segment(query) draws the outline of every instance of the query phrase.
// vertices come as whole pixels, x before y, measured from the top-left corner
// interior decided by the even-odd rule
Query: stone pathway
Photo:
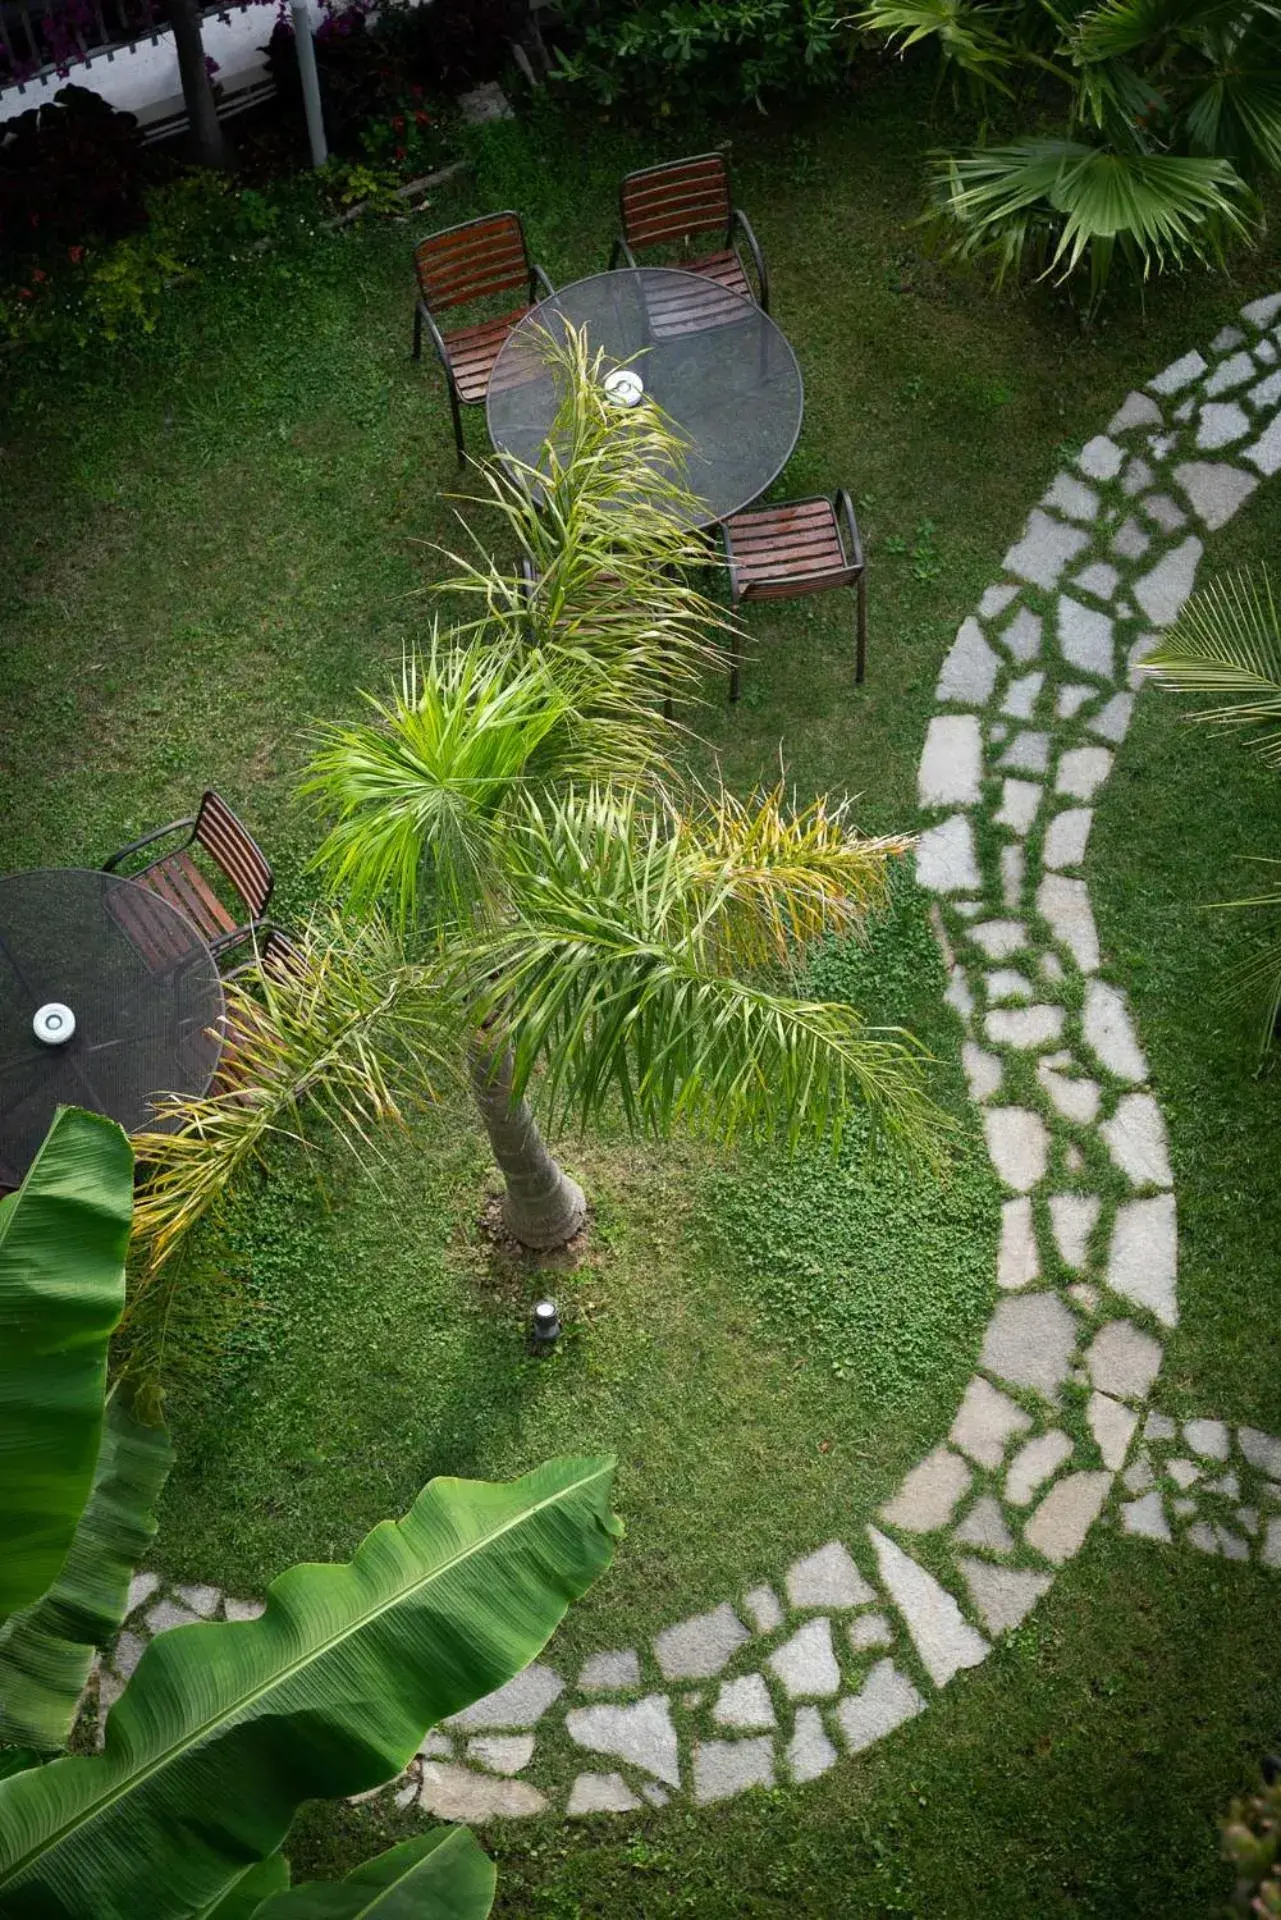
[[[1166,1331],[1177,1324],[1177,1226],[1165,1127],[1123,993],[1106,981],[1083,873],[1096,799],[1130,723],[1142,658],[1191,593],[1204,544],[1281,464],[1281,293],[1243,308],[1241,322],[1156,375],[1053,481],[944,661],[919,771],[919,882],[936,896],[935,925],[950,973],[946,997],[965,1028],[963,1063],[1005,1199],[997,1275],[1000,1296],[948,1434],[910,1472],[877,1517],[704,1613],[676,1622],[645,1647],[598,1651],[572,1679],[544,1661],[430,1734],[403,1779],[380,1790],[430,1816],[473,1821],[559,1810],[573,1817],[630,1812],[682,1798],[705,1805],[763,1785],[809,1782],[891,1733],[1027,1617],[1102,1515],[1125,1535],[1281,1569],[1281,1438],[1207,1417],[1179,1422],[1149,1407]],[[101,1709],[116,1699],[150,1635],[194,1619],[252,1617],[262,1606],[201,1586],[170,1588],[140,1573],[125,1630],[94,1681]]]

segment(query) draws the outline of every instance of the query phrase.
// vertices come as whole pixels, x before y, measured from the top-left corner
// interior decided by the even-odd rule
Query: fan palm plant
[[[1220,261],[1228,248],[1252,240],[1261,226],[1256,184],[1281,168],[1281,16],[1270,0],[1104,0],[1061,8],[997,4],[995,0],[871,0],[856,17],[859,27],[882,34],[902,49],[933,40],[945,71],[981,105],[980,145],[974,152],[942,157],[931,180],[929,220],[949,256],[991,266],[998,284],[1030,270],[1064,278],[1082,267],[1088,270],[1091,304],[1098,301],[1117,253],[1144,275],[1191,261]],[[1033,127],[1025,137],[987,145],[988,112],[1023,114]]]
[[[1264,568],[1256,575],[1227,576],[1190,598],[1162,645],[1144,659],[1144,670],[1161,685],[1174,691],[1221,697],[1191,718],[1199,722],[1249,733],[1251,744],[1270,767],[1281,767],[1281,619],[1270,576]],[[1232,987],[1256,1007],[1260,1023],[1260,1050],[1272,1047],[1281,1010],[1281,937],[1279,933],[1237,971]],[[1280,884],[1245,899],[1219,903],[1226,908],[1281,909]],[[1281,861],[1266,859],[1259,863],[1275,868]]]

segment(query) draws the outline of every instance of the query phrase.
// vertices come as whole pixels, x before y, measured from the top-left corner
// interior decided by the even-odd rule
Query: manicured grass
[[[738,1589],[835,1531],[850,1535],[951,1415],[990,1300],[996,1203],[957,1084],[957,1042],[919,900],[908,891],[865,957],[821,959],[876,1017],[910,1024],[936,1051],[939,1095],[963,1121],[948,1186],[869,1159],[856,1129],[840,1169],[602,1136],[564,1147],[598,1204],[590,1261],[550,1282],[576,1309],[565,1353],[544,1366],[522,1357],[522,1315],[549,1276],[504,1265],[477,1234],[486,1156],[465,1115],[451,1111],[392,1142],[377,1186],[330,1158],[324,1194],[288,1165],[201,1254],[174,1331],[169,1409],[179,1447],[159,1549],[174,1573],[252,1589],[290,1559],[342,1554],[435,1471],[503,1475],[556,1448],[614,1447],[628,1532],[616,1569],[570,1618],[569,1649],[607,1645]],[[409,361],[408,227],[303,238],[181,296],[147,345],[51,379],[19,365],[0,473],[6,496],[6,696],[0,764],[7,865],[92,861],[217,783],[270,845],[283,918],[307,906],[315,830],[292,798],[311,719],[352,712],[359,687],[380,687],[421,628],[456,475],[439,381]],[[872,831],[910,823],[916,763],[940,656],[1050,475],[1057,450],[1095,432],[1131,384],[1213,331],[1271,272],[1255,260],[1239,287],[1199,278],[1117,306],[1090,332],[1051,296],[1003,305],[931,266],[912,233],[923,150],[942,136],[909,77],[800,117],[642,135],[546,114],[486,134],[473,177],[439,193],[432,222],[510,203],[526,210],[535,251],[559,281],[605,264],[618,174],[630,164],[732,135],[736,183],[770,257],[776,309],[806,372],[807,426],[779,494],[851,484],[871,556],[872,638],[867,686],[852,687],[852,609],[842,596],[754,613],[743,700],[732,714],[711,684],[693,764],[742,788],[777,777],[780,749],[800,793],[851,792]],[[586,1830],[543,1823],[498,1835],[505,1912],[513,1914],[1196,1914],[1223,1895],[1213,1821],[1281,1716],[1278,1588],[1264,1576],[1097,1537],[1022,1632],[887,1745],[808,1790]],[[1172,703],[1147,695],[1103,804],[1090,864],[1111,973],[1131,991],[1170,1124],[1182,1200],[1184,1322],[1170,1348],[1165,1393],[1185,1406],[1281,1429],[1276,1298],[1275,1079],[1257,1080],[1213,982],[1249,931],[1195,910],[1223,890],[1227,853],[1259,846],[1276,787],[1231,744],[1191,738]],[[352,1861],[378,1844],[379,1813],[327,1807],[308,1814],[292,1851],[300,1871]],[[1279,520],[1265,496],[1211,557],[1273,546]]]

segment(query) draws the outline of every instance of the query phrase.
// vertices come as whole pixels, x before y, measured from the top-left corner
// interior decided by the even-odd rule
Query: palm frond
[[[1269,572],[1262,567],[1256,575],[1244,572],[1219,578],[1190,598],[1160,646],[1145,658],[1142,669],[1162,686],[1177,692],[1227,696],[1222,704],[1204,708],[1190,718],[1221,727],[1258,729],[1254,745],[1268,764],[1281,767],[1281,622]]]
[[[854,15],[851,24],[860,31],[883,33],[901,53],[929,39],[935,43],[943,60],[955,65],[980,84],[1008,93],[1009,89],[999,75],[1014,63],[1015,51],[1001,29],[1000,9],[977,7],[968,0],[874,0]]]
[[[374,1148],[375,1127],[401,1118],[404,1101],[431,1099],[435,1082],[455,1071],[457,1023],[441,985],[425,967],[406,965],[401,948],[385,925],[372,918],[353,928],[330,916],[312,923],[299,940],[296,963],[274,968],[259,967],[225,987],[228,1042],[215,1088],[200,1098],[172,1095],[157,1101],[155,1128],[134,1135],[136,1159],[145,1172],[134,1210],[134,1241],[144,1248],[153,1274],[201,1217],[217,1212],[236,1183],[282,1138],[306,1144],[318,1126],[358,1151]]]
[[[1228,160],[1116,151],[1066,140],[1034,140],[945,160],[933,181],[934,222],[952,258],[992,265],[998,283],[1032,266],[1065,279],[1088,258],[1094,294],[1101,292],[1117,247],[1145,274],[1191,260],[1220,260],[1229,242],[1248,237],[1257,214],[1253,197]]]
[[[849,803],[834,806],[824,797],[799,807],[780,784],[743,802],[723,787],[715,793],[696,793],[688,807],[671,806],[672,830],[693,856],[688,885],[703,897],[699,910],[707,939],[727,966],[753,967],[796,960],[807,945],[829,934],[862,934],[871,916],[888,905],[893,861],[907,853],[914,843],[912,836],[866,837],[852,828]]]
[[[541,804],[529,800],[510,834],[509,922],[479,930],[457,956],[470,982],[474,1018],[501,1021],[512,1042],[518,1096],[541,1061],[544,1092],[559,1115],[587,1124],[617,1094],[631,1127],[661,1135],[680,1122],[729,1140],[741,1134],[839,1142],[848,1105],[862,1103],[897,1137],[920,1147],[934,1138],[940,1119],[924,1091],[921,1048],[897,1029],[873,1029],[848,1005],[800,1000],[730,974],[719,962],[705,851],[688,833],[670,832],[661,811],[634,794],[595,791]],[[755,868],[747,892],[762,890],[766,866]]]
[[[1166,41],[1190,41],[1222,27],[1235,27],[1256,10],[1241,0],[1102,0],[1078,15],[1067,41],[1073,57],[1085,61],[1111,59],[1142,51],[1152,60]]]
[[[1281,172],[1281,36],[1273,35],[1272,44],[1239,49],[1194,92],[1184,108],[1183,122],[1196,151],[1226,155],[1253,171]]]

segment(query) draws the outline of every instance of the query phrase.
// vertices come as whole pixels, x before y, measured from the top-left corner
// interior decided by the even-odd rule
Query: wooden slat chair
[[[676,250],[676,257],[649,264],[668,264],[707,281],[707,297],[698,301],[688,288],[665,293],[646,292],[651,329],[656,340],[727,323],[742,312],[726,293],[756,302],[766,314],[769,310],[769,281],[760,247],[747,216],[733,202],[726,163],[719,153],[711,153],[640,170],[625,176],[620,190],[621,230],[610,257],[611,271],[622,258],[629,266],[638,266],[637,252],[659,247]],[[722,236],[722,245],[713,252],[695,254],[691,242],[714,232]],[[752,260],[759,291],[754,292],[736,240],[740,233]]]
[[[117,872],[129,858],[168,836],[185,832],[186,838],[174,849],[136,871],[122,875],[163,900],[188,922],[217,956],[243,941],[266,909],[275,878],[262,850],[218,793],[206,789],[195,817],[175,821],[125,846],[103,863],[104,872]],[[114,889],[108,897],[109,908],[154,969],[161,970],[182,959],[190,950],[171,921],[147,914],[145,901],[129,889]],[[233,913],[215,891],[193,856],[199,848],[236,892],[245,912]]]
[[[249,1068],[244,1051],[248,1025],[253,1016],[248,1008],[228,1006],[224,1021],[224,1039],[218,1064],[210,1089],[212,1093],[242,1095],[249,1084]],[[256,956],[230,970],[225,977],[229,983],[264,974],[282,975],[301,969],[302,957],[298,948],[280,929],[273,926],[259,931],[256,943]]]
[[[511,332],[537,301],[555,291],[543,268],[530,260],[520,216],[506,211],[474,219],[425,238],[414,250],[419,293],[414,319],[412,358],[421,359],[423,332],[428,334],[446,376],[459,464],[465,460],[461,407],[484,404],[496,358]],[[435,316],[446,309],[483,302],[517,288],[526,296],[520,306],[442,333]]]
[[[851,496],[842,488],[831,499],[820,497],[746,510],[724,522],[721,528],[733,605],[752,599],[785,598],[840,587],[856,588],[856,684],[864,681],[866,645],[866,586],[864,554]],[[740,654],[737,639],[731,652],[730,701],[737,700],[739,693]]]

